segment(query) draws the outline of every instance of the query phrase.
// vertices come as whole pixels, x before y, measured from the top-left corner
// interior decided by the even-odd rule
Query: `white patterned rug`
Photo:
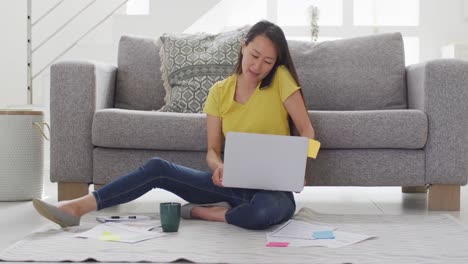
[[[82,225],[68,230],[50,229],[32,234],[0,253],[0,261],[33,261],[48,262],[71,261],[79,262],[89,260],[103,262],[171,262],[179,260],[208,263],[382,263],[468,263],[468,230],[448,215],[341,215],[319,214],[307,208],[302,208],[293,219],[303,221],[317,221],[337,227],[343,231],[372,235],[377,237],[357,244],[335,249],[319,247],[296,247],[274,248],[266,247],[266,233],[272,229],[265,231],[252,231],[221,223],[216,223],[196,220],[182,221],[179,232],[163,237],[132,244],[73,238],[75,233],[84,231],[97,224],[94,214],[82,220]]]

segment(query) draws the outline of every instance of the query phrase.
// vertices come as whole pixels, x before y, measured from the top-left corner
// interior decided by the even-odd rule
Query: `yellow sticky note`
[[[310,139],[309,140],[308,157],[316,159],[318,152],[320,148],[320,142],[316,140]]]
[[[120,240],[120,236],[112,233],[108,231],[103,231],[101,235],[100,240],[107,241],[116,241]]]

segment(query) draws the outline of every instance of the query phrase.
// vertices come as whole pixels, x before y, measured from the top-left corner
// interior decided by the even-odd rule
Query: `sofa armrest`
[[[50,176],[52,182],[92,183],[93,167],[93,146],[91,142],[91,130],[94,113],[100,109],[113,107],[116,74],[117,70],[115,66],[92,62],[82,61],[65,61],[51,65],[51,74],[50,110],[51,120],[51,143]]]
[[[468,176],[468,63],[460,60],[450,59],[440,59],[407,67],[408,100],[409,108],[423,110],[428,116],[428,138],[425,146],[426,158],[426,184],[449,184],[466,185]]]

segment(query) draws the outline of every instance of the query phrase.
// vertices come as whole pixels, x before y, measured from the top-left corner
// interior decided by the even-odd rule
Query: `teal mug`
[[[181,204],[180,203],[172,202],[168,202],[164,203],[160,203],[160,219],[162,228],[164,232],[177,232],[179,227],[180,221],[181,208]]]

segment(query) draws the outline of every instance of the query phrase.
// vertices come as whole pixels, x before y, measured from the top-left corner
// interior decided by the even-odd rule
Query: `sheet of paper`
[[[289,248],[290,247],[327,247],[327,242],[323,240],[319,239],[312,240],[306,239],[297,239],[291,238],[277,237],[267,236],[267,243],[287,243]]]
[[[284,224],[274,231],[268,235],[272,237],[282,237],[286,238],[305,239],[314,240],[313,233],[323,231],[332,231],[336,229],[335,227],[328,226],[324,224],[316,222],[314,223],[308,223],[294,220],[290,220]]]
[[[84,238],[89,238],[96,239],[104,241],[108,241],[130,243],[134,243],[163,236],[166,234],[160,232],[148,231],[144,230],[140,227],[134,227],[126,225],[119,223],[115,223],[109,222],[102,224],[98,225],[91,229],[85,232],[81,233],[75,235],[75,237]]]
[[[162,228],[161,225],[160,220],[151,220],[147,221],[138,221],[122,222],[121,224],[132,227],[139,228],[146,231],[155,231],[162,232]]]
[[[309,246],[319,247],[338,248],[358,243],[363,241],[375,237],[370,235],[352,233],[348,232],[334,231],[333,232],[335,239],[316,239],[312,240],[308,239],[300,239],[294,238],[276,237],[267,235],[267,243],[289,243],[287,247],[311,247]]]
[[[325,240],[330,242],[327,246],[330,248],[338,248],[358,243],[371,238],[373,238],[376,236],[365,235],[367,234],[361,234],[346,232],[338,231],[334,231],[334,236],[335,234],[336,239],[332,240]]]

